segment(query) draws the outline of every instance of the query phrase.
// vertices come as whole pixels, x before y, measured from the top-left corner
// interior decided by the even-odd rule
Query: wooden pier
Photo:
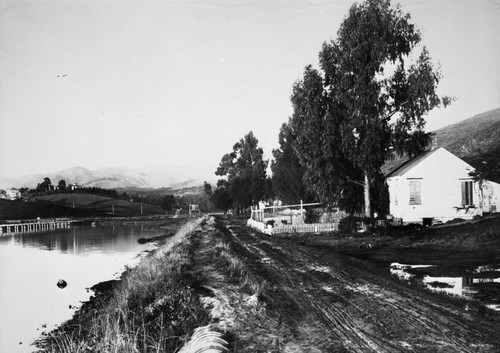
[[[4,221],[0,225],[0,234],[7,234],[23,232],[32,232],[41,231],[52,230],[60,228],[68,228],[71,226],[72,220],[64,218],[59,218],[55,219],[32,219],[26,220]]]

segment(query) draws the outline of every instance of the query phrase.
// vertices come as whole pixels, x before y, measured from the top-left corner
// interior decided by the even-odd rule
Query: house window
[[[410,197],[409,204],[412,205],[420,205],[421,203],[421,181],[419,180],[417,181],[411,181],[409,182],[410,192]]]
[[[472,206],[473,204],[473,181],[463,181],[461,182],[462,200],[462,206]]]

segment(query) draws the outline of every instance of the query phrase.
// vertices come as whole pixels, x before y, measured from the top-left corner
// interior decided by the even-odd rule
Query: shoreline
[[[122,218],[118,220],[101,219],[101,223],[118,222],[134,223],[140,222],[149,228],[157,230],[160,235],[138,239],[138,243],[157,243],[154,249],[144,250],[136,255],[141,259],[132,267],[126,267],[117,279],[113,279],[97,283],[90,288],[93,292],[89,300],[82,302],[80,307],[74,313],[72,318],[62,323],[55,329],[36,339],[32,344],[38,352],[72,352],[75,346],[71,345],[66,347],[57,341],[70,341],[83,331],[88,333],[95,329],[94,325],[97,318],[108,309],[108,305],[113,305],[112,301],[116,300],[117,295],[127,286],[135,272],[141,267],[148,267],[148,263],[163,255],[167,255],[174,247],[179,245],[182,241],[204,219],[199,219],[194,221],[187,218],[174,220],[175,232],[171,228],[170,219],[155,217],[141,217],[141,220],[130,218]]]

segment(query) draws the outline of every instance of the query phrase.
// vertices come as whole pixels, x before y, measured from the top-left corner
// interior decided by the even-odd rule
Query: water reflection
[[[488,307],[494,310],[500,310],[500,268],[495,268],[488,266],[481,266],[471,271],[471,276],[453,277],[424,275],[421,281],[430,290],[444,292],[448,294],[463,297],[469,299],[477,299],[482,301]],[[416,278],[415,274],[411,273],[412,269],[420,268],[437,267],[432,265],[409,265],[397,263],[392,263],[390,267],[390,273],[403,280],[408,280]]]
[[[441,291],[449,294],[469,298],[467,299],[472,299],[474,295],[479,291],[472,289],[474,278],[470,277],[442,277],[424,276],[422,281],[427,287],[429,289],[437,291]]]
[[[83,254],[89,251],[100,251],[104,252],[109,251],[113,252],[127,250],[131,248],[135,248],[138,236],[142,236],[144,229],[143,225],[126,226],[122,225],[111,225],[109,226],[98,226],[94,227],[82,226],[78,226],[68,229],[57,229],[52,231],[48,231],[35,233],[23,233],[4,235],[0,236],[0,247],[4,243],[13,243],[19,246],[73,254]]]
[[[79,307],[82,301],[88,300],[91,294],[86,289],[99,282],[117,277],[123,270],[125,265],[131,265],[137,261],[137,254],[144,250],[151,248],[151,244],[137,244],[138,237],[158,235],[154,233],[146,233],[142,226],[117,226],[82,226],[45,232],[12,234],[0,236],[0,352],[31,352],[34,348],[29,346],[30,342],[41,334],[43,330],[49,331],[73,315],[75,307]],[[64,279],[69,285],[62,290],[56,286],[58,279]]]

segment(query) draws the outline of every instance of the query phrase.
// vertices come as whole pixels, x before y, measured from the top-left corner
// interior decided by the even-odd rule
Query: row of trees
[[[66,181],[62,179],[58,183],[56,187],[52,184],[51,180],[49,177],[45,177],[42,182],[37,184],[37,186],[35,190],[38,194],[43,193],[47,194],[48,193],[54,191],[67,191],[71,189],[66,185]]]
[[[41,183],[38,183],[35,189],[25,189],[24,192],[28,192],[32,196],[46,195],[56,193],[80,193],[89,194],[113,198],[116,199],[122,199],[126,200],[130,198],[126,193],[119,194],[116,190],[112,189],[107,189],[96,187],[82,187],[72,188],[67,185],[64,179],[60,179],[56,187],[51,181],[50,177],[45,177]]]
[[[364,212],[369,218],[374,211],[384,211],[384,181],[380,168],[394,154],[414,156],[423,152],[430,142],[431,134],[425,131],[425,115],[434,108],[448,105],[452,98],[438,96],[437,87],[441,77],[440,69],[434,66],[426,48],[420,46],[421,34],[408,13],[404,13],[399,6],[393,7],[389,0],[367,0],[362,3],[355,3],[342,23],[335,39],[324,43],[319,54],[319,68],[306,67],[302,78],[293,85],[291,99],[293,114],[281,128],[279,136],[280,147],[273,151],[274,161],[271,166],[273,174],[271,182],[265,172],[268,162],[263,160],[262,152],[252,131],[234,145],[232,152],[223,156],[216,174],[223,177],[214,190],[206,183],[206,191],[220,209],[231,205],[240,208],[274,194],[287,203],[317,199],[324,203],[341,207],[350,212]]]
[[[183,197],[176,197],[172,194],[161,192],[140,193],[134,192],[130,193],[124,192],[120,193],[113,189],[108,189],[97,187],[80,187],[73,189],[68,187],[65,180],[60,180],[55,188],[49,177],[45,177],[41,183],[38,183],[36,188],[32,190],[26,188],[20,189],[21,193],[27,197],[52,194],[55,193],[74,193],[94,195],[130,201],[141,202],[154,205],[158,205],[167,212],[172,210],[174,208],[186,208],[190,201]]]

